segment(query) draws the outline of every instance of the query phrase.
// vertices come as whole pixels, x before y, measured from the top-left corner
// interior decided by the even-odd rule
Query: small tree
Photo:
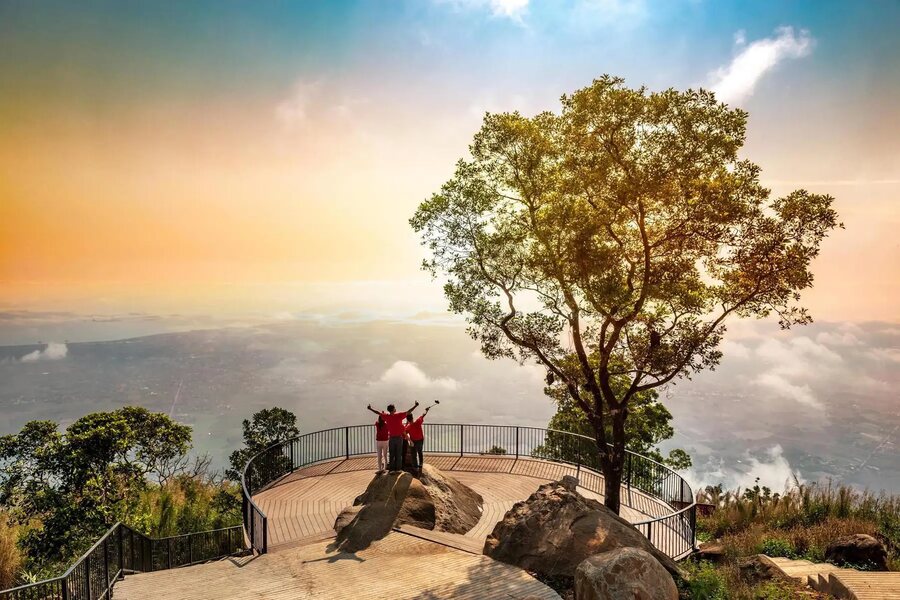
[[[759,182],[760,167],[736,156],[745,138],[747,113],[718,102],[710,91],[627,89],[622,79],[606,76],[562,99],[562,113],[543,112],[530,119],[517,113],[487,114],[470,147],[471,160],[459,160],[454,176],[416,211],[411,223],[433,256],[423,264],[434,276],[443,275],[450,310],[466,316],[470,332],[488,358],[508,357],[544,365],[551,380],[558,380],[591,423],[606,484],[605,505],[618,512],[625,454],[627,415],[635,397],[717,363],[726,318],[779,315],[782,327],[811,322],[806,310],[798,305],[800,291],[813,285],[809,267],[824,237],[837,225],[831,197],[799,190],[774,200]]]
[[[278,442],[285,441],[300,434],[296,424],[296,416],[291,412],[278,407],[259,411],[253,415],[250,420],[245,419],[242,423],[244,443],[244,447],[233,452],[230,456],[231,469],[226,470],[226,476],[236,481],[240,480],[241,474],[250,458],[259,452]]]

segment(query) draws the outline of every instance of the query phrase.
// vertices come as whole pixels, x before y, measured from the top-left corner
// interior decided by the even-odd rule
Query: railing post
[[[86,555],[84,564],[85,566],[85,575],[84,579],[85,589],[85,597],[87,600],[91,600],[91,555],[90,553]]]
[[[109,558],[108,537],[103,541],[104,565],[105,590],[109,590],[110,585],[109,572]]]
[[[651,544],[652,545],[653,544],[652,539],[652,529],[653,521],[649,521],[647,524],[647,537]]]
[[[193,564],[194,560],[193,559],[193,536],[190,534],[188,534],[188,548],[189,560],[188,565]]]
[[[119,574],[119,578],[124,579],[124,541],[123,526],[120,524],[117,529],[118,529],[118,552]]]
[[[693,551],[698,550],[696,536],[696,529],[697,507],[695,502],[689,513],[690,515],[690,524],[691,546]]]
[[[252,506],[248,500],[248,518],[250,525],[249,529],[250,535],[249,534],[251,550],[256,547],[255,530],[255,517],[254,510]]]
[[[515,431],[515,456],[517,460],[519,457],[519,446],[520,430],[519,426],[516,426]]]
[[[262,552],[263,554],[267,553],[267,517],[263,517],[263,535]]]
[[[459,425],[460,431],[460,443],[459,454],[461,458],[463,455],[464,439],[463,435],[464,431],[464,425],[460,424],[462,425]]]
[[[626,451],[628,459],[627,462],[626,481],[628,490],[630,495],[631,490],[632,468],[632,454]]]
[[[293,440],[292,439],[289,443],[291,463],[291,472],[293,472],[296,468],[294,445]]]
[[[172,539],[170,536],[167,543],[167,568],[170,569],[172,568]]]
[[[68,578],[64,577],[62,580],[61,595],[62,600],[69,600],[68,582]]]
[[[349,430],[349,426],[345,426],[344,431],[345,429],[345,447],[346,451],[345,453],[346,459],[349,459],[350,455],[350,451]]]

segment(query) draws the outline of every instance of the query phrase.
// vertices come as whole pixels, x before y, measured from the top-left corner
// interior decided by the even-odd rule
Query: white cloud
[[[844,362],[841,356],[824,345],[804,336],[784,341],[769,338],[756,347],[755,354],[769,369],[753,378],[753,382],[764,389],[780,398],[788,399],[818,409],[824,408],[822,404],[816,397],[810,385],[804,381],[821,379],[823,373],[835,372]]]
[[[753,382],[774,393],[780,397],[790,399],[817,409],[822,409],[823,405],[817,400],[808,384],[797,384],[789,382],[783,375],[773,372],[769,372],[758,376]]]
[[[300,80],[295,83],[289,96],[276,106],[276,116],[280,122],[290,129],[298,128],[305,124],[309,118],[310,108],[321,87],[320,81],[308,82]]]
[[[67,356],[68,349],[66,343],[49,342],[43,350],[37,350],[25,355],[21,358],[21,362],[35,362],[49,360],[60,360]]]
[[[426,373],[422,371],[416,363],[408,361],[397,361],[381,375],[380,381],[384,383],[393,384],[422,389],[431,388],[450,390],[454,390],[459,387],[459,383],[455,380],[447,377],[434,379],[429,377]]]
[[[604,20],[610,20],[617,19],[641,17],[645,15],[646,11],[646,4],[645,0],[581,0],[578,8],[589,11],[593,11]]]
[[[759,455],[753,455],[748,452],[734,464],[725,465],[722,461],[712,462],[692,468],[684,474],[694,489],[701,489],[709,485],[722,484],[725,490],[746,489],[755,485],[766,486],[779,493],[791,487],[795,477],[800,483],[804,482],[800,472],[792,468],[784,453],[782,445],[775,445],[765,450]]]
[[[493,17],[507,18],[516,22],[521,23],[523,17],[527,11],[529,0],[436,0],[440,4],[449,4],[457,8],[464,9],[489,10]]]
[[[750,358],[750,349],[745,345],[735,341],[726,339],[722,344],[720,349],[721,349],[724,358],[734,358],[745,359]]]
[[[716,94],[719,100],[733,104],[739,104],[750,96],[759,80],[778,64],[786,59],[805,57],[811,53],[814,41],[807,30],[795,31],[793,27],[779,27],[774,36],[757,40],[747,44],[742,31],[735,35],[736,47],[741,49],[728,65],[718,69],[711,74],[711,88]]]

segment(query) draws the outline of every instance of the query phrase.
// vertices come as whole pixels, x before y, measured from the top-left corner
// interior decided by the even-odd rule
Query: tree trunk
[[[621,497],[621,487],[626,456],[625,443],[625,420],[627,413],[623,408],[613,414],[612,433],[612,441],[604,451],[598,438],[597,442],[601,457],[601,464],[605,481],[605,505],[616,514],[620,513]]]
[[[624,454],[618,454],[608,447],[606,457],[601,462],[605,483],[604,505],[618,515],[620,511],[621,486],[623,474],[623,462]]]

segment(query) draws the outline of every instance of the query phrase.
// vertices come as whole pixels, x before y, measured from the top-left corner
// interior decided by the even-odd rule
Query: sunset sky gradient
[[[900,40],[900,2],[748,2],[605,0],[479,0],[335,2],[0,2],[0,308],[38,310],[62,307],[100,313],[109,297],[140,309],[196,303],[233,307],[259,303],[260,286],[332,284],[347,290],[361,281],[375,281],[390,296],[422,298],[422,306],[441,308],[439,283],[429,284],[419,270],[422,254],[407,221],[416,207],[449,177],[486,111],[558,109],[558,97],[607,72],[652,89],[706,86],[750,112],[748,141],[741,155],[762,165],[764,182],[778,195],[799,187],[832,194],[846,228],[828,239],[814,268],[817,287],[804,297],[816,317],[839,321],[900,320]]]

